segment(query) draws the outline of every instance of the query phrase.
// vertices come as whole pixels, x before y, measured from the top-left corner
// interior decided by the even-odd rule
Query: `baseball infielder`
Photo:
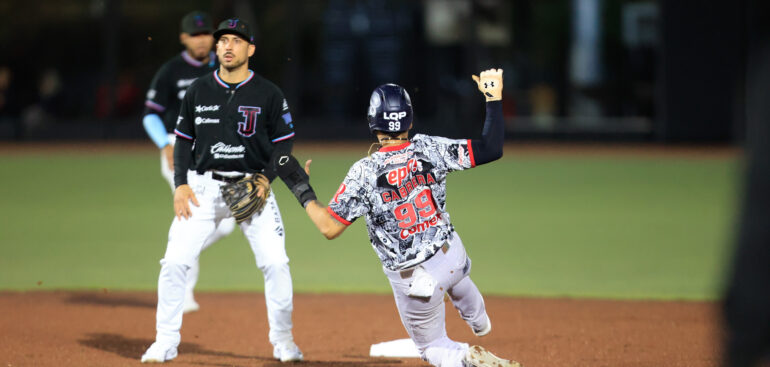
[[[184,291],[187,273],[198,257],[207,240],[221,223],[232,215],[220,192],[220,187],[260,171],[271,179],[275,177],[275,171],[271,164],[275,157],[290,154],[294,135],[293,124],[288,104],[277,86],[248,69],[248,59],[255,51],[253,34],[247,24],[238,19],[229,19],[222,22],[214,33],[220,69],[199,78],[189,87],[183,101],[175,130],[177,140],[174,150],[174,207],[176,215],[169,231],[169,238],[158,281],[158,299],[155,341],[141,358],[142,362],[164,362],[175,358],[180,340]],[[274,347],[274,357],[284,362],[303,360],[303,355],[292,339],[292,284],[285,247],[282,219],[274,196],[269,192],[265,208],[239,224],[255,255],[257,265],[264,275],[270,341]]]
[[[173,193],[174,188],[173,169],[173,149],[175,141],[174,129],[182,100],[188,87],[200,76],[210,73],[217,69],[216,56],[212,50],[213,44],[213,27],[211,19],[208,14],[198,11],[193,11],[182,18],[181,25],[180,42],[185,46],[185,50],[165,63],[155,75],[147,94],[143,124],[149,136],[160,149],[161,174],[169,184]],[[184,312],[194,312],[200,308],[194,297],[193,291],[198,279],[199,271],[199,263],[196,258],[188,271],[184,305]],[[233,231],[236,223],[231,217],[219,223],[214,234],[203,244],[203,250]]]
[[[337,237],[358,217],[365,215],[369,237],[392,287],[397,307],[404,326],[420,352],[423,359],[435,366],[451,367],[470,366],[500,367],[519,366],[517,362],[501,359],[481,347],[453,341],[446,335],[444,297],[446,293],[476,335],[483,336],[492,330],[481,293],[470,279],[471,262],[446,210],[446,178],[448,173],[473,167],[501,158],[504,133],[501,102],[502,86],[502,70],[490,69],[473,78],[487,99],[485,127],[481,139],[456,140],[419,134],[408,140],[408,132],[412,126],[412,108],[409,96],[402,87],[392,84],[379,86],[371,96],[368,114],[369,128],[377,136],[382,149],[354,163],[326,209],[318,201],[298,196],[308,215],[320,231],[329,239]],[[294,184],[294,194],[309,190],[309,161],[305,164],[304,176],[295,159],[286,159],[286,165],[277,164],[278,174]]]

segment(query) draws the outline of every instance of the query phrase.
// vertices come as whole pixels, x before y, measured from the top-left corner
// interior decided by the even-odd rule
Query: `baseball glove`
[[[224,185],[220,187],[220,191],[234,218],[240,223],[250,218],[256,212],[260,214],[266,204],[266,200],[270,193],[270,183],[267,177],[259,173],[255,173],[236,182]],[[263,187],[263,196],[258,195],[260,186]]]

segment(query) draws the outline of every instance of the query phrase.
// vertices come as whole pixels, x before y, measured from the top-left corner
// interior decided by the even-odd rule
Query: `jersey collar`
[[[197,60],[188,54],[187,50],[183,50],[185,51],[182,51],[181,55],[185,62],[186,62],[192,66],[196,67],[200,67],[204,65],[204,63],[198,60]],[[213,51],[209,53],[209,61],[207,65],[209,66],[213,66],[216,62],[216,55]]]
[[[378,151],[381,152],[386,152],[397,151],[405,148],[409,146],[412,142],[408,141],[402,144],[385,147],[380,148]]]
[[[229,89],[230,87],[227,83],[223,82],[218,75],[218,69],[213,72],[213,74],[215,79],[218,84],[223,87]],[[249,75],[245,80],[240,83],[236,85],[235,89],[239,88],[243,85],[247,83],[252,79],[254,75],[253,71],[249,69]]]

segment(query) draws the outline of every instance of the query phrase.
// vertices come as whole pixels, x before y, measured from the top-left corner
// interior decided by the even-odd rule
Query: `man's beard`
[[[229,72],[231,72],[239,68],[245,64],[246,62],[247,64],[248,59],[243,59],[245,60],[237,61],[233,61],[230,65],[226,65],[223,63],[220,64]]]
[[[195,59],[202,62],[203,61],[209,57],[209,52],[202,52],[199,54],[195,54],[191,52],[188,51],[188,55],[189,54]]]

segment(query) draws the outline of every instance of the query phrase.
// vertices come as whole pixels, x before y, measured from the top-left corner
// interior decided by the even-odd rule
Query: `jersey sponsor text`
[[[188,79],[179,79],[176,84],[178,88],[186,88],[190,86],[197,78],[190,78]]]
[[[201,105],[196,105],[195,110],[196,113],[206,112],[210,112],[219,111],[220,107],[220,105],[207,105],[209,106]]]
[[[239,159],[245,157],[246,148],[242,145],[234,146],[221,142],[219,142],[212,146],[211,147],[210,152],[215,159]]]
[[[199,116],[195,118],[195,123],[196,125],[205,124],[217,124],[219,123],[219,119],[211,118],[204,118]]]

